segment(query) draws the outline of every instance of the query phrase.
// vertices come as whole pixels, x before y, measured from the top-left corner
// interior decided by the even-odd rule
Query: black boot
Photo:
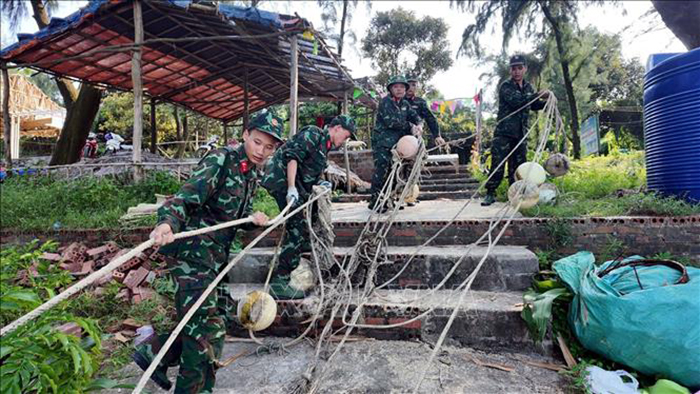
[[[489,206],[493,204],[496,200],[495,194],[492,192],[488,192],[484,199],[481,203],[481,206]]]

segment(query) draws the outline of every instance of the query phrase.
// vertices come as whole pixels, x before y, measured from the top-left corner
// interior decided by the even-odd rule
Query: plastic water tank
[[[700,201],[700,48],[670,58],[658,64],[646,73],[644,88],[644,125],[647,175],[647,185],[650,190],[654,190],[666,195],[682,196],[689,200]]]

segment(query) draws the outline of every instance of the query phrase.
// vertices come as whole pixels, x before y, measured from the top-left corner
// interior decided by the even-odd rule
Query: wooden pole
[[[243,126],[243,130],[248,130],[249,116],[249,84],[248,86],[249,76],[248,69],[246,66],[244,76],[244,105]]]
[[[223,130],[224,138],[223,146],[228,146],[228,130],[227,123],[223,122],[222,121],[223,126]]]
[[[9,109],[10,91],[10,87],[9,74],[7,69],[4,64],[2,68],[3,90],[2,104],[3,112],[4,142],[4,147],[5,161],[10,168],[12,164],[11,153],[11,127],[12,129],[11,117]]]
[[[291,51],[290,49],[291,63],[290,88],[290,131],[289,136],[291,137],[295,135],[297,130],[297,115],[298,107],[297,109],[298,91],[298,39],[295,34],[291,39]]]
[[[346,190],[349,195],[352,192],[352,188],[350,174],[350,165],[348,147],[348,142],[346,139],[344,146],[344,161],[346,172]],[[348,93],[346,89],[344,93],[344,98],[342,108],[342,113],[347,116],[348,112]]]
[[[141,60],[142,50],[140,45],[143,41],[144,34],[143,30],[142,9],[141,0],[136,0],[133,2],[134,24],[134,42],[137,46],[132,55],[132,80],[134,99],[134,117],[133,140],[133,150],[134,180],[137,181],[141,179],[141,171],[140,164],[142,160],[141,154],[143,125],[142,126],[143,106],[143,89],[141,73]]]
[[[150,149],[151,153],[156,154],[157,152],[157,138],[156,115],[156,103],[155,98],[151,97],[150,104],[150,112],[151,112],[150,116],[151,126],[151,140]]]

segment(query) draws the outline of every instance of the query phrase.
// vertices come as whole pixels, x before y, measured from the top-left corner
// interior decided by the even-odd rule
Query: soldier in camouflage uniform
[[[523,141],[516,149],[516,146],[523,137],[528,127],[529,110],[537,111],[544,107],[545,102],[541,100],[536,101],[527,108],[520,109],[526,104],[534,99],[537,95],[530,83],[524,80],[524,76],[527,70],[524,56],[516,55],[510,58],[510,72],[511,78],[500,85],[498,95],[499,99],[498,124],[495,131],[491,149],[491,179],[486,183],[487,195],[480,205],[487,206],[495,202],[495,193],[503,178],[505,170],[505,165],[497,169],[498,164],[502,162],[511,151],[515,150],[507,160],[508,172],[508,179],[510,184],[515,183],[515,172],[519,165],[526,161],[527,149],[527,141]],[[546,99],[548,96],[546,92],[542,97]]]
[[[406,79],[409,85],[409,87],[406,93],[406,98],[412,108],[418,115],[427,124],[437,146],[444,144],[445,142],[441,136],[439,126],[436,117],[430,110],[427,105],[427,103],[423,98],[416,96],[416,92],[419,90],[420,84],[417,78],[409,76]]]
[[[401,137],[418,132],[417,128],[421,119],[405,98],[405,94],[410,85],[403,76],[395,76],[390,78],[387,87],[389,94],[380,101],[372,137],[372,144],[374,163],[374,173],[372,178],[371,197],[368,208],[384,212],[389,208],[385,206],[377,206],[378,199],[385,182],[392,163],[392,157],[391,150]]]
[[[156,245],[161,245],[159,252],[166,256],[171,274],[176,284],[175,303],[178,320],[182,318],[228,262],[229,251],[237,230],[233,227],[197,236],[174,241],[174,233],[196,229],[246,217],[252,216],[254,225],[266,225],[268,218],[260,212],[252,213],[252,197],[257,184],[256,166],[262,166],[282,141],[282,120],[266,112],[257,116],[250,124],[250,130],[243,133],[244,143],[234,148],[224,148],[213,151],[203,159],[179,191],[158,210],[159,223],[150,235]],[[216,363],[221,355],[225,333],[225,313],[231,309],[230,296],[213,293],[190,320],[152,377],[159,386],[167,390],[172,386],[166,375],[168,367],[180,364],[175,393],[211,393],[215,383]],[[170,334],[154,335],[138,347],[133,359],[145,371]]]
[[[330,124],[324,129],[314,126],[305,126],[281,148],[275,153],[268,166],[267,172],[261,183],[276,200],[281,211],[290,202],[296,205],[302,204],[308,200],[312,192],[312,186],[319,184],[331,188],[330,182],[325,181],[319,182],[327,164],[327,155],[330,150],[342,146],[348,138],[355,138],[356,127],[352,118],[346,115],[340,115],[332,120]],[[294,299],[303,298],[305,294],[289,284],[290,274],[299,265],[301,253],[309,250],[308,227],[302,210],[286,221],[285,227],[284,242],[282,246],[274,276],[270,283],[270,294],[277,299]]]

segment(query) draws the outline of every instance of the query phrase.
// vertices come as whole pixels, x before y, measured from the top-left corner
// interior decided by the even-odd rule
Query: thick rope
[[[30,321],[35,319],[61,302],[84,289],[111,272],[132,258],[136,256],[153,245],[154,241],[149,239],[135,247],[129,252],[116,258],[102,268],[76,283],[61,293],[50,299],[30,312],[4,327],[0,331],[0,337],[10,333]],[[235,220],[208,227],[195,230],[178,233],[174,235],[174,239],[179,239],[186,238],[252,222],[252,217]]]
[[[239,253],[222,270],[194,304],[190,308],[173,331],[140,380],[138,384],[132,393],[139,394],[143,389],[160,362],[185,326],[198,310],[210,294],[236,264],[261,240],[282,223],[324,195],[331,191],[327,190],[309,199],[306,203],[301,205],[288,214],[286,214],[292,205],[287,205],[284,210],[280,213],[262,233],[252,241]]]

